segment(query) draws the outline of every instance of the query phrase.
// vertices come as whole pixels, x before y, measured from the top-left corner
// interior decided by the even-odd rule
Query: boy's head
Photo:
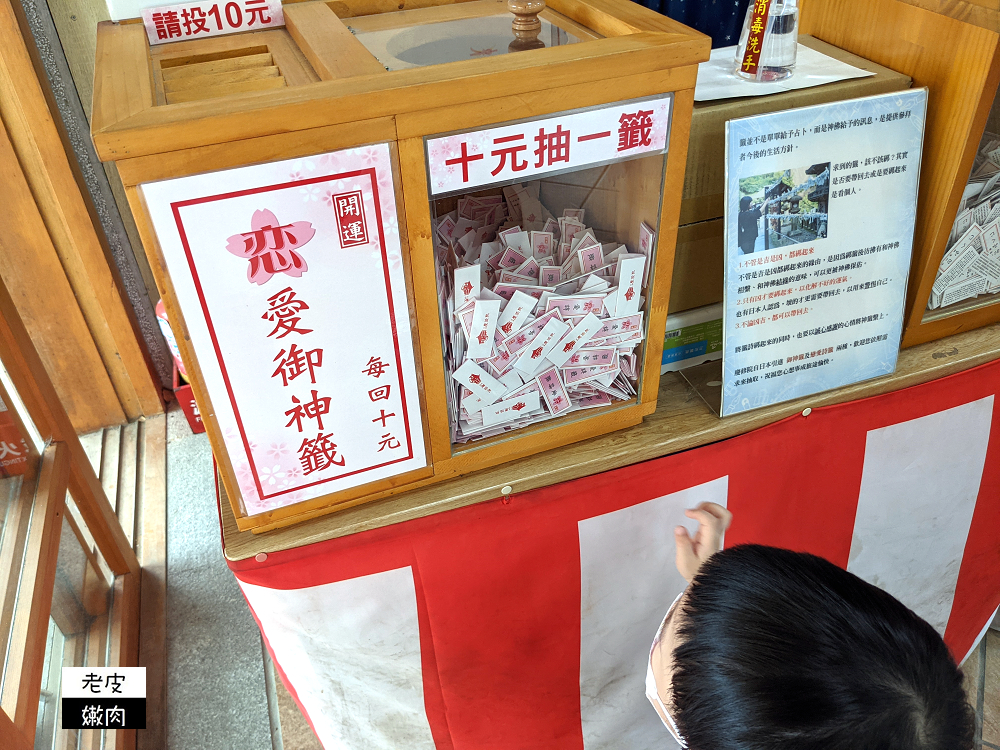
[[[673,666],[672,688],[674,716],[690,750],[972,750],[975,721],[963,690],[961,673],[937,631],[892,596],[817,556],[768,547],[744,544],[715,554],[703,564],[684,596]]]
[[[743,196],[740,200],[740,210],[745,211],[749,210],[752,202],[750,196]]]

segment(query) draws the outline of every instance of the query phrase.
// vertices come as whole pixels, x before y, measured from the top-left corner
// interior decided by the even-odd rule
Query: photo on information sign
[[[743,255],[826,238],[828,229],[828,217],[830,162],[783,170],[739,179],[738,245]]]

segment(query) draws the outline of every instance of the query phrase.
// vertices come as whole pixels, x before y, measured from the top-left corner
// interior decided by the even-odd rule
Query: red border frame
[[[265,500],[412,459],[413,448],[398,339],[398,335],[381,213],[381,198],[378,190],[376,169],[372,168],[322,176],[174,202],[170,204],[178,231],[215,353],[239,430],[259,498]],[[180,213],[180,208],[234,198],[314,184],[365,176],[369,178],[374,201],[379,245],[386,288],[390,327],[392,335],[408,451],[408,455],[390,461],[289,488],[266,495],[262,487],[218,339]],[[336,209],[331,207],[336,219]]]
[[[363,205],[364,197],[362,191],[356,190],[330,196],[335,205],[336,199],[348,196],[358,195],[359,208],[365,233],[364,237],[358,240],[354,240],[349,244],[345,244],[344,239],[344,227],[342,221],[343,217],[334,204],[334,212],[337,223],[339,235],[339,240],[342,248],[361,246],[370,244],[370,239],[368,235],[367,224]]]

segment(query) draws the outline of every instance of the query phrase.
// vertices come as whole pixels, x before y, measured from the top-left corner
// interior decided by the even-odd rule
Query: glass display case
[[[474,0],[383,12],[383,4],[303,2],[284,5],[286,29],[149,46],[141,28],[111,23],[100,28],[93,136],[100,157],[117,161],[160,288],[239,528],[260,532],[637,424],[654,411],[697,64],[709,57],[709,38],[628,0]],[[243,70],[259,59],[276,70],[263,96]],[[200,98],[203,114],[172,105]],[[132,71],[150,67],[152,85]]]
[[[593,32],[543,10],[540,15],[527,16],[527,23],[538,22],[535,31],[521,32],[513,27],[513,19],[506,0],[485,3],[482,11],[492,13],[476,17],[445,20],[410,26],[406,13],[370,16],[349,20],[347,27],[372,55],[389,71],[498,56],[511,52],[556,47],[599,37]],[[545,5],[535,0],[539,8]]]
[[[923,317],[923,322],[929,322],[971,311],[1000,302],[1000,97],[996,97],[990,110],[985,130],[977,145],[971,171],[964,187],[957,213],[938,268]]]
[[[598,417],[603,409],[637,401],[642,379],[643,342],[648,331],[647,286],[649,269],[654,265],[660,190],[666,161],[662,150],[650,154],[553,174],[522,182],[506,181],[486,190],[437,196],[431,203],[446,372],[449,378],[448,405],[452,441],[457,444],[470,443],[588,410],[587,417]],[[544,146],[536,149],[545,162],[549,140],[542,127]]]

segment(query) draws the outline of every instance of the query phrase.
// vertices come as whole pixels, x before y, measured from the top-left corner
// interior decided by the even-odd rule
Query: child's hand
[[[692,540],[685,527],[679,525],[675,530],[675,538],[677,550],[676,559],[677,569],[688,582],[694,578],[702,564],[713,554],[721,549],[722,535],[732,522],[733,514],[721,505],[709,502],[703,502],[695,509],[685,510],[686,517],[699,521],[699,526]]]

